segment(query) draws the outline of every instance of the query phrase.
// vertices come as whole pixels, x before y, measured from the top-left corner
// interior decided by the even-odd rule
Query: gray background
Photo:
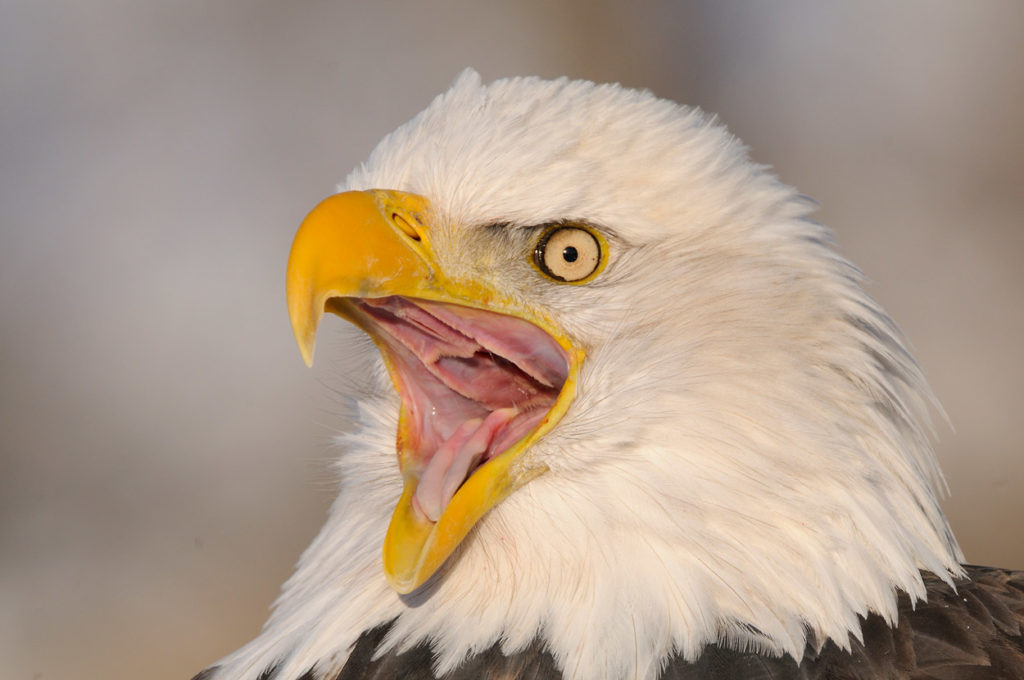
[[[904,327],[956,430],[939,423],[939,451],[953,494],[945,506],[970,561],[1024,568],[1022,465],[1024,234],[1024,4],[1018,2],[698,3],[640,2],[208,2],[104,1],[86,3],[5,1],[0,6],[0,588],[0,677],[13,680],[64,678],[186,678],[255,634],[292,563],[317,530],[331,496],[329,434],[341,425],[335,390],[345,388],[344,326],[330,321],[316,369],[304,369],[287,325],[282,274],[290,239],[301,218],[386,133],[422,108],[468,64],[492,79],[520,73],[619,81],[716,112],[781,177],[822,202],[818,215],[872,280],[870,290]]]

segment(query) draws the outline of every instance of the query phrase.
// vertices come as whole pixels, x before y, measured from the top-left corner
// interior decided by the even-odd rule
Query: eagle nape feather
[[[810,219],[813,203],[750,160],[743,145],[708,115],[643,92],[582,81],[512,78],[485,84],[469,69],[421,113],[391,134],[299,226],[288,261],[286,300],[301,355],[311,364],[319,321],[328,311],[359,326],[381,353],[369,389],[358,396],[358,421],[340,437],[338,496],[320,533],[300,559],[259,637],[204,671],[195,680],[325,680],[502,678],[644,680],[751,678],[1024,678],[1024,573],[967,565],[938,503],[945,485],[931,446],[929,412],[936,402],[894,322],[864,291],[860,271],[838,254],[826,229]]]

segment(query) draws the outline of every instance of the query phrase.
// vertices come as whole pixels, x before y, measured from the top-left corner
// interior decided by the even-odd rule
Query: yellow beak
[[[287,268],[287,300],[293,330],[306,365],[312,364],[316,331],[325,310],[333,312],[367,330],[381,349],[396,388],[400,387],[386,347],[347,299],[398,296],[443,302],[496,311],[529,321],[552,336],[569,356],[569,374],[554,405],[534,430],[469,475],[434,523],[418,512],[413,503],[421,470],[407,446],[408,424],[404,401],[397,434],[398,461],[405,485],[383,544],[383,567],[388,581],[398,593],[412,592],[438,570],[479,519],[503,499],[547,468],[527,462],[521,454],[559,421],[574,396],[577,374],[583,355],[550,320],[507,299],[481,281],[449,278],[435,260],[431,244],[432,233],[429,202],[421,196],[395,191],[375,190],[337,194],[321,202],[305,219],[294,240]]]
[[[287,268],[286,294],[291,322],[302,356],[308,366],[312,365],[316,331],[328,301],[336,297],[377,297],[396,294],[415,296],[428,296],[434,276],[424,222],[427,201],[417,195],[386,191],[338,193],[322,201],[305,219],[294,239]]]

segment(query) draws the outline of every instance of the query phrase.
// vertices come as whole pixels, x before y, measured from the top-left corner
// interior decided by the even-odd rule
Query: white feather
[[[397,402],[381,373],[376,395],[361,399],[360,429],[341,438],[339,497],[321,534],[306,551],[260,637],[222,662],[219,677],[250,678],[277,661],[281,678],[340,667],[361,631],[394,620],[388,645],[401,648],[432,640],[439,672],[498,642],[510,653],[540,637],[569,678],[654,678],[665,659],[678,651],[693,660],[709,642],[801,658],[809,635],[845,646],[867,611],[895,618],[897,589],[923,597],[922,568],[950,579],[963,559],[936,501],[942,479],[927,439],[929,390],[888,316],[862,290],[858,271],[833,251],[827,231],[807,218],[812,204],[748,159],[744,147],[705,114],[639,92],[573,80],[509,79],[486,86],[469,70],[422,113],[385,139],[341,189],[390,188],[428,196],[439,231],[431,240],[437,258],[451,275],[482,277],[507,294],[543,308],[588,350],[576,400],[562,422],[530,451],[551,469],[497,506],[478,525],[437,579],[411,598],[400,598],[384,582],[379,548],[402,485],[393,460]],[[610,242],[609,267],[588,286],[564,286],[545,280],[528,264],[528,226],[561,219],[583,220],[604,230]],[[479,227],[506,224],[499,240]]]

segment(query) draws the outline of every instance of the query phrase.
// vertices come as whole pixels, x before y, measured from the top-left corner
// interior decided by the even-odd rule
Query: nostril
[[[418,231],[403,214],[394,211],[391,215],[392,222],[397,226],[410,238],[416,241],[421,241],[421,237]]]

